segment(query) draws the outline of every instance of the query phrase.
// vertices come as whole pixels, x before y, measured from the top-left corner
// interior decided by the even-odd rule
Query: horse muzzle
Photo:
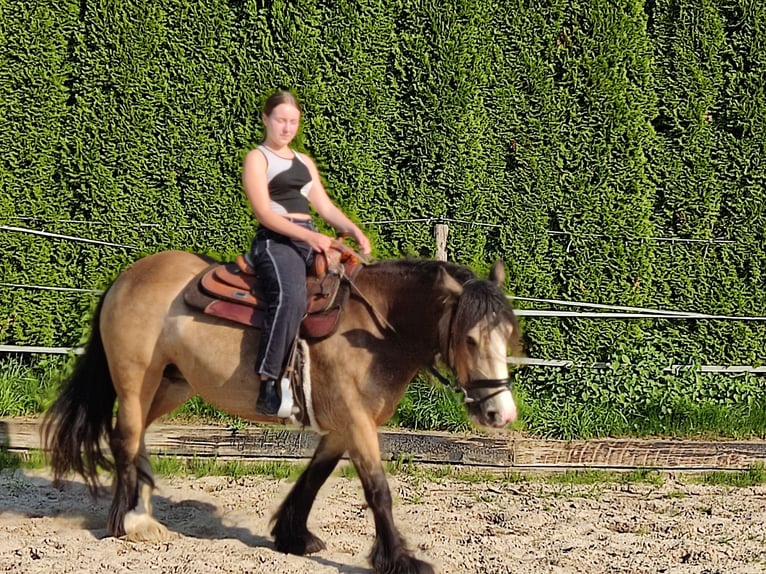
[[[467,406],[469,414],[475,423],[481,426],[497,428],[503,427],[517,420],[517,411],[512,392],[511,380],[507,379],[492,379],[472,380],[463,386],[465,393],[464,401]]]

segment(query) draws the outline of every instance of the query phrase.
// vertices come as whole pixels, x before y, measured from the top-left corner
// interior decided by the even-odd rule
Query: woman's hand
[[[333,241],[331,237],[318,232],[311,232],[309,236],[305,240],[315,252],[324,253],[330,249]]]
[[[371,245],[369,240],[359,228],[357,228],[352,231],[352,235],[354,239],[358,246],[359,251],[362,255],[367,256],[371,254]]]

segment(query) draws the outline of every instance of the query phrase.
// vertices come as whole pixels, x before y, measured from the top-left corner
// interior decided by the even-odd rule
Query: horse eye
[[[472,336],[468,336],[466,339],[466,343],[468,347],[475,347],[477,346],[477,342]]]

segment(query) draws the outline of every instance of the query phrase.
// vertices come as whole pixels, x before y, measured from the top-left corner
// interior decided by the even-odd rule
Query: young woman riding
[[[255,368],[261,380],[256,410],[260,415],[275,416],[280,406],[277,385],[306,309],[306,272],[316,254],[330,249],[332,238],[318,232],[312,222],[310,207],[337,231],[351,235],[363,256],[371,252],[370,242],[358,226],[337,208],[327,194],[312,158],[289,147],[298,132],[301,115],[300,106],[295,96],[288,91],[278,91],[266,100],[262,113],[265,135],[263,142],[245,156],[242,173],[243,187],[255,216],[260,224],[252,243],[251,254],[267,306]]]

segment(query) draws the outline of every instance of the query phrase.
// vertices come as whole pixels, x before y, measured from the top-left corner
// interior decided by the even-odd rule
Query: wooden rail
[[[728,441],[653,439],[600,439],[577,441],[531,439],[509,431],[482,435],[454,434],[383,429],[379,434],[383,460],[405,459],[420,463],[481,466],[512,471],[535,470],[603,469],[626,470],[641,468],[653,468],[659,470],[744,470],[756,465],[766,465],[766,440]],[[216,457],[224,459],[310,459],[319,437],[312,432],[287,427],[265,426],[251,426],[241,429],[210,425],[186,425],[154,424],[146,432],[146,445],[149,453],[188,457]],[[14,453],[41,448],[39,420],[0,419],[0,444]]]

